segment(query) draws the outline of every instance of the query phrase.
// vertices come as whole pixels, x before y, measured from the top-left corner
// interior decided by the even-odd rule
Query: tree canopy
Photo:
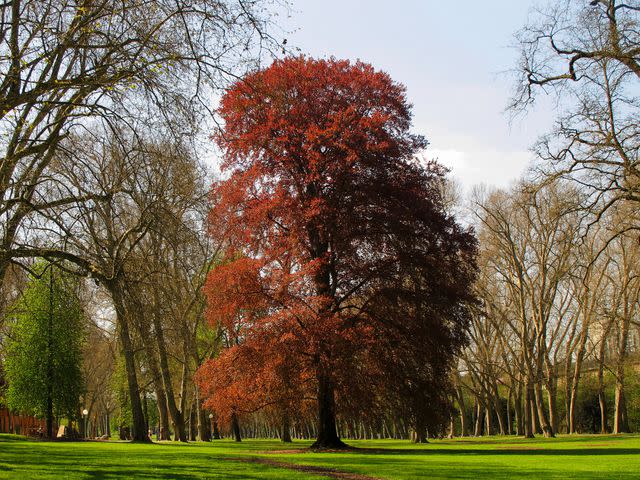
[[[83,388],[83,377],[81,372],[83,333],[83,312],[75,288],[76,281],[51,264],[39,263],[21,296],[11,310],[12,321],[5,363],[6,375],[8,381],[7,400],[9,407],[21,412],[46,417],[48,437],[53,438],[53,418],[63,416],[71,419],[76,418]]]
[[[229,178],[214,184],[212,195],[215,202],[209,221],[210,234],[225,241],[226,260],[211,272],[206,287],[209,302],[208,319],[213,326],[221,324],[231,335],[230,347],[200,370],[201,383],[208,396],[207,405],[230,416],[271,404],[286,406],[314,396],[318,407],[318,447],[340,447],[335,425],[338,409],[404,411],[423,439],[427,427],[437,428],[441,422],[449,369],[454,355],[464,343],[475,263],[476,241],[470,230],[462,228],[444,208],[442,190],[446,170],[436,163],[422,164],[415,158],[428,142],[410,131],[411,113],[404,87],[366,63],[298,57],[281,60],[236,82],[223,98],[219,112],[224,120],[224,130],[214,137],[225,153],[223,168]]]

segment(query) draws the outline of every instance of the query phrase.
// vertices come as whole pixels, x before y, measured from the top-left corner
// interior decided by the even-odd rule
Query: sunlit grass
[[[298,441],[288,445],[274,440],[245,440],[240,445],[226,439],[206,444],[183,444],[167,443],[144,445],[119,442],[48,442],[28,441],[20,437],[0,435],[0,478],[92,479],[132,478],[155,479],[235,479],[324,478],[319,476],[266,464],[241,461],[250,458],[258,458],[300,465],[311,465],[387,479],[446,478],[456,479],[559,478],[601,479],[606,478],[632,479],[640,478],[640,436],[564,436],[549,440],[540,438],[532,440],[510,437],[472,438],[434,441],[426,445],[415,445],[405,441],[376,440],[348,442],[355,450],[336,453],[314,453],[306,450],[310,443]]]

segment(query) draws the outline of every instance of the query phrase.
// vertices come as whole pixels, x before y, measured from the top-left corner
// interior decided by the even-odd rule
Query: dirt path
[[[335,479],[346,480],[381,480],[380,478],[354,473],[341,471],[333,468],[305,465],[301,465],[278,461],[265,458],[254,457],[244,458],[233,457],[235,458],[226,458],[227,460],[248,463],[257,463],[275,467],[324,476]]]

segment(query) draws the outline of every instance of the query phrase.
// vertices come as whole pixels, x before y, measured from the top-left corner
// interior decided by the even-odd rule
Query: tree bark
[[[318,434],[315,442],[313,443],[312,448],[317,449],[342,449],[347,446],[342,442],[338,436],[336,426],[335,397],[334,387],[329,375],[324,372],[319,372],[318,377]]]
[[[164,337],[163,327],[156,311],[152,315],[156,341],[158,349],[160,369],[161,374],[167,401],[167,405],[174,427],[175,439],[184,442],[188,442],[183,413],[178,407],[176,403],[175,398],[168,361],[168,357]]]
[[[289,443],[293,442],[292,441],[290,430],[290,418],[289,413],[285,411],[283,414],[282,419],[282,429],[281,438],[282,442]]]
[[[234,436],[234,440],[237,442],[241,442],[242,438],[241,436],[241,432],[239,422],[237,415],[233,412],[231,419],[232,425],[232,432]]]
[[[525,388],[524,409],[524,434],[525,438],[534,438],[534,412],[532,406],[533,387],[532,386],[530,380],[527,380]]]
[[[534,385],[535,405],[536,405],[539,422],[541,428],[543,433],[546,438],[552,438],[556,436],[544,410],[544,401],[542,393],[542,386],[540,382],[535,382]]]
[[[111,294],[116,312],[119,336],[125,360],[125,367],[128,387],[131,405],[132,421],[132,440],[135,442],[147,442],[149,441],[146,429],[140,394],[136,370],[134,349],[130,334],[127,314],[122,291],[122,286],[116,281],[107,283],[107,287]]]

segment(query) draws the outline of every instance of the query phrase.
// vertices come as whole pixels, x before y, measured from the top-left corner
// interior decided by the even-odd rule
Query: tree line
[[[82,382],[75,405],[52,406],[59,417],[80,419],[86,407],[92,435],[111,435],[115,426],[123,438],[147,442],[150,428],[162,439],[205,440],[222,435],[314,438],[318,447],[342,448],[341,438],[407,437],[419,441],[446,434],[516,433],[526,436],[586,431],[596,418],[598,431],[635,429],[633,356],[639,285],[637,273],[638,129],[638,5],[634,2],[566,0],[539,12],[517,37],[522,54],[511,112],[527,111],[541,91],[557,94],[559,115],[555,128],[535,145],[537,161],[529,177],[507,191],[478,191],[472,199],[471,229],[453,215],[445,168],[417,159],[427,140],[411,132],[411,111],[404,88],[366,63],[287,56],[265,68],[261,62],[281,54],[284,42],[273,35],[275,3],[267,0],[50,2],[14,0],[0,6],[0,94],[2,139],[0,216],[1,354],[3,383],[17,371],[8,359],[19,333],[21,299],[42,281],[41,264],[75,282],[63,295],[48,295],[59,311],[65,303],[76,306],[83,325],[67,335],[82,334]],[[222,171],[214,177],[203,160],[212,131]],[[46,413],[9,393],[4,397],[18,407]],[[212,95],[222,95],[219,109],[213,109]]]

